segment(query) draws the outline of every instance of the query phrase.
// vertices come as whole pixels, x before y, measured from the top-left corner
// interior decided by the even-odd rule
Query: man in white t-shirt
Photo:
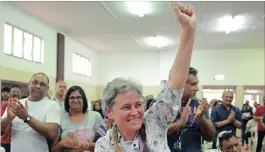
[[[56,102],[52,101],[45,97],[47,92],[49,88],[49,80],[46,74],[42,73],[37,73],[32,76],[28,86],[29,94],[28,98],[23,99],[18,101],[16,100],[11,100],[9,104],[7,109],[3,115],[1,121],[1,133],[4,133],[12,125],[11,146],[11,152],[48,152],[48,147],[47,143],[46,138],[52,139],[56,137],[60,122],[60,107]]]

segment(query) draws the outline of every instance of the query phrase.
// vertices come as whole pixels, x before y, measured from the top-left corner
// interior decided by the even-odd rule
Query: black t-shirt
[[[202,152],[202,149],[201,144],[202,139],[200,131],[199,121],[196,119],[196,115],[197,109],[199,105],[198,99],[193,99],[190,104],[191,110],[191,114],[190,114],[187,122],[184,128],[181,129],[175,133],[168,135],[168,145],[171,151],[172,152],[181,152],[179,151],[186,152]],[[180,119],[181,113],[186,104],[182,104],[178,114],[175,120],[175,122]],[[206,118],[210,119],[209,118],[208,110],[205,114]],[[181,150],[180,148],[179,144],[180,146],[181,144]]]

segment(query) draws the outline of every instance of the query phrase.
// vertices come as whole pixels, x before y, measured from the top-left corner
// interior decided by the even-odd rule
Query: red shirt
[[[6,144],[10,144],[11,142],[11,126],[4,135],[2,135],[1,139],[1,143]],[[8,105],[8,102],[2,102],[1,105],[1,117],[3,115]]]
[[[261,117],[265,114],[265,106],[261,106],[257,107],[256,111],[254,115],[254,116]],[[258,121],[258,125],[257,130],[260,131],[264,131],[265,129],[262,125],[260,121]]]

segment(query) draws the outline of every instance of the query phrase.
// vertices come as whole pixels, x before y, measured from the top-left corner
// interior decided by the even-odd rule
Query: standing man
[[[213,123],[217,130],[217,134],[218,134],[223,131],[232,131],[233,134],[236,135],[236,129],[239,128],[237,129],[241,128],[242,124],[242,119],[240,109],[237,107],[232,105],[232,103],[234,96],[232,91],[224,91],[222,96],[223,102],[223,104],[220,104],[214,107],[211,114],[211,118]],[[214,140],[212,149],[216,149],[217,148],[216,145],[216,140]]]
[[[19,100],[15,99],[11,101],[2,117],[1,124],[1,133],[5,133],[8,129],[8,128],[12,127],[11,142],[11,152],[48,152],[48,147],[46,137],[52,140],[56,137],[59,128],[60,120],[60,108],[57,103],[54,102],[45,97],[47,92],[49,88],[49,79],[46,74],[42,73],[37,73],[32,76],[29,82],[28,91],[29,89],[29,95],[27,98]]]
[[[10,92],[11,98],[15,98],[20,99],[21,97],[21,91],[19,87],[17,86],[12,86]]]
[[[261,152],[262,146],[263,141],[265,136],[265,127],[263,126],[261,120],[262,122],[262,117],[265,113],[265,96],[263,96],[263,105],[257,107],[256,111],[254,115],[254,119],[257,120],[258,124],[257,130],[258,132],[258,140],[257,145],[256,152]]]
[[[208,112],[209,105],[206,99],[198,100],[200,99],[195,98],[196,93],[199,89],[198,90],[198,85],[199,81],[197,75],[198,71],[190,66],[188,78],[186,81],[182,98],[181,103],[181,107],[178,115],[175,122],[170,125],[168,129],[168,144],[172,152],[177,152],[181,151],[186,152],[202,152],[201,142],[203,137],[205,140],[210,141],[214,139],[216,131],[209,117]]]
[[[4,87],[3,89],[2,87],[1,94],[2,99],[1,106],[1,116],[2,116],[8,105],[10,97],[10,88],[6,87]],[[11,134],[11,127],[7,129],[9,130],[4,134],[2,134],[1,139],[1,147],[3,147],[4,148],[6,152],[10,152]]]
[[[242,139],[242,145],[243,147],[246,142],[245,148],[246,147],[247,150],[248,148],[248,138],[246,136],[246,126],[249,120],[253,118],[253,109],[249,106],[249,102],[246,102],[243,106],[242,111],[241,109],[242,119],[242,128],[241,126],[242,135],[241,133]]]
[[[55,96],[52,97],[52,101],[53,100],[59,104],[62,110],[62,113],[65,113],[64,105],[64,101],[65,95],[67,91],[67,86],[65,82],[63,81],[58,81],[56,84],[56,89]]]

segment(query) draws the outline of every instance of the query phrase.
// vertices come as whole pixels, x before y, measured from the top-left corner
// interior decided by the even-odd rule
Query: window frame
[[[79,53],[74,52],[72,55],[72,72],[75,74],[91,78],[92,76],[92,60],[91,62],[90,58],[84,56],[79,54]],[[87,63],[87,67],[88,73],[86,76],[86,71],[83,71],[83,69],[81,66],[80,69],[78,72],[76,66],[77,66],[77,62],[80,62],[79,65],[80,63],[80,66],[82,65],[82,61],[81,58],[82,58],[88,61]],[[76,56],[79,56],[80,59],[78,60],[77,61]],[[85,74],[82,74],[83,73]]]
[[[44,64],[45,59],[44,58],[45,54],[44,43],[45,43],[43,38],[33,33],[23,29],[13,24],[11,24],[7,22],[4,23],[3,37],[5,37],[5,25],[11,26],[12,30],[11,31],[11,53],[9,54],[5,52],[5,45],[7,44],[3,44],[3,53],[6,55],[11,56],[16,58],[21,59],[35,63],[40,64]],[[14,29],[17,29],[21,31],[22,33],[22,56],[20,57],[14,55]],[[32,37],[31,57],[31,60],[28,59],[24,57],[24,53],[25,51],[24,46],[25,48],[25,42],[24,33],[30,34]],[[40,50],[39,61],[35,61],[33,60],[34,48],[34,37],[40,39]],[[42,60],[43,57],[43,62]]]

